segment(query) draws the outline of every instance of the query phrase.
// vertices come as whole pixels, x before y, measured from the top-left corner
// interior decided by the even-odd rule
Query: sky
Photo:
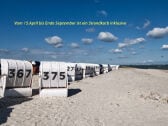
[[[122,1],[112,0],[37,0],[0,0],[0,58],[6,58],[26,60],[34,60],[41,61],[45,60],[50,61],[80,62],[93,63],[122,64],[168,64],[168,20],[167,16],[168,12],[168,0],[126,0]]]

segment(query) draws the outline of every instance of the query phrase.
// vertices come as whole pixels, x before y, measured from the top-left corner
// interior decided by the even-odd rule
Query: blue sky
[[[115,64],[153,64],[168,63],[168,20],[167,16],[168,12],[168,2],[165,0],[127,0],[123,1],[109,0],[85,0],[81,1],[77,0],[7,0],[0,0],[0,7],[0,58],[6,58],[30,60],[52,60],[56,61],[79,62],[104,63]],[[31,22],[39,21],[46,22],[44,21],[55,22],[57,21],[62,22],[66,22],[70,21],[75,22],[81,21],[82,22],[87,22],[110,21],[125,22],[127,25],[77,25],[69,26],[71,25],[62,26],[54,25],[50,26],[42,25],[25,25],[26,21]],[[14,22],[22,22],[25,24],[19,25],[15,25]]]

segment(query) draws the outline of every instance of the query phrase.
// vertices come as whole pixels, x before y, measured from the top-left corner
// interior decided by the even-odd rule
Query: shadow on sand
[[[31,98],[24,98],[26,97],[22,98],[11,98],[3,97],[5,98],[0,98],[0,125],[6,122],[8,118],[9,116],[10,118],[10,113],[12,112],[14,108],[12,107],[10,107],[14,105],[21,104],[23,102],[29,101],[33,99]]]
[[[32,96],[39,95],[39,89],[32,89]]]
[[[68,97],[70,97],[79,93],[83,90],[79,89],[68,89]]]

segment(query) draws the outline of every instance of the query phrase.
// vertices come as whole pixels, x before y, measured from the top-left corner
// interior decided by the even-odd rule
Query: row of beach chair
[[[41,97],[59,96],[63,96],[67,97],[68,95],[68,83],[75,81],[84,79],[84,78],[97,76],[101,74],[107,73],[113,70],[118,70],[119,66],[119,65],[100,64],[82,63],[59,62],[53,61],[27,61],[21,60],[5,59],[1,59],[0,62],[0,97],[28,97],[32,96],[32,77],[35,75],[39,75],[39,93]]]

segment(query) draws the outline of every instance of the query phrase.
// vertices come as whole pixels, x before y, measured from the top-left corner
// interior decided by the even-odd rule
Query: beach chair
[[[81,63],[77,63],[75,67],[75,80],[83,80],[81,79],[85,78],[85,71],[86,67],[85,64]]]
[[[88,64],[86,64],[85,74],[85,78],[90,77],[91,77],[92,71],[92,66]]]
[[[8,66],[4,67],[3,72],[1,68],[1,63],[4,64],[5,66],[5,64],[1,62],[3,62],[3,60],[1,60],[0,65],[0,97],[4,97],[4,94],[6,85],[5,80],[6,82],[6,78],[8,71],[8,67],[6,67]],[[8,64],[6,64],[6,65],[7,65]]]
[[[0,85],[1,89],[0,94],[2,97],[28,97],[32,96],[32,90],[31,86],[32,80],[32,66],[30,62],[26,61],[17,60],[7,59],[1,59],[1,76]]]
[[[108,73],[109,72],[108,69],[108,65],[106,64],[102,64],[103,66],[104,72],[102,73]]]
[[[68,82],[76,81],[75,80],[75,69],[76,63],[67,63],[67,70],[68,78]]]
[[[67,64],[63,62],[52,62],[42,61],[40,66],[39,77],[40,97],[47,97],[58,96],[62,96],[67,97],[68,95],[68,85],[67,68]]]
[[[95,67],[95,66],[96,65],[92,64],[87,63],[86,65],[86,69],[85,76],[88,77],[92,77],[96,76]]]
[[[109,66],[113,69],[111,70],[118,70],[119,69],[119,65],[111,65]]]
[[[99,64],[94,64],[96,76],[98,76],[100,73],[100,68]]]
[[[112,66],[111,68],[110,64],[108,64],[108,72],[112,71]]]
[[[116,65],[116,70],[118,70],[120,66],[121,65]]]
[[[91,70],[90,72],[91,76],[91,77],[98,76],[100,73],[100,68],[99,64],[90,64]]]
[[[102,64],[99,64],[100,72],[98,73],[103,74],[104,73],[104,69]]]

